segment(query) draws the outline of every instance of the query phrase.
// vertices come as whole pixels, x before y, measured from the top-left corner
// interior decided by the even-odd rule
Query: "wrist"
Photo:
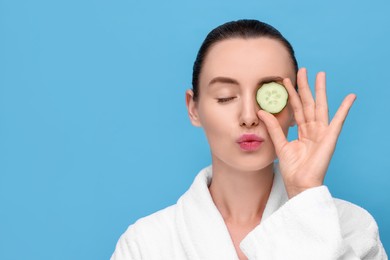
[[[318,187],[322,186],[324,184],[321,182],[317,182],[319,183],[314,183],[310,185],[305,186],[287,185],[286,184],[286,189],[289,200],[290,199],[307,190]]]

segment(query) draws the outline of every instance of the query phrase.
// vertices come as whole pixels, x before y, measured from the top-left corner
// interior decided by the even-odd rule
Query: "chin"
[[[242,171],[253,172],[261,171],[262,170],[268,167],[272,164],[273,164],[273,161],[269,163],[265,165],[266,164],[258,165],[259,164],[251,165],[247,165],[243,167],[242,166]]]
[[[274,159],[272,158],[271,158],[267,160],[262,160],[257,157],[258,158],[246,158],[242,160],[233,162],[229,165],[233,168],[237,169],[238,171],[251,172],[257,172],[262,170],[268,167],[274,163]]]
[[[270,152],[264,153],[264,150],[262,151],[247,153],[243,153],[242,151],[236,152],[238,151],[232,151],[229,155],[224,152],[218,153],[212,153],[212,159],[214,165],[220,165],[216,167],[229,168],[234,169],[238,171],[249,172],[257,172],[262,170],[268,167],[273,164],[276,158],[275,154]]]

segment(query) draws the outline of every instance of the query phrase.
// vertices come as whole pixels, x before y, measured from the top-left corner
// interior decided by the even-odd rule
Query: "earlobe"
[[[199,119],[197,108],[197,102],[193,100],[194,95],[193,91],[190,89],[186,91],[186,103],[188,114],[189,117],[192,124],[193,125],[199,127],[201,127],[202,126]]]

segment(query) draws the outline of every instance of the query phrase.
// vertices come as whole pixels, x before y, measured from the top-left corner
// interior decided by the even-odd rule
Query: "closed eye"
[[[229,97],[225,98],[217,98],[217,102],[220,103],[225,103],[230,101],[236,98],[237,97]]]

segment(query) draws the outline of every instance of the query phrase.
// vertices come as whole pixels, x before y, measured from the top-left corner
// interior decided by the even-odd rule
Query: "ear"
[[[197,102],[193,100],[194,95],[193,91],[190,89],[186,91],[186,104],[188,112],[188,115],[193,126],[201,127],[202,126],[200,122],[197,107]]]

